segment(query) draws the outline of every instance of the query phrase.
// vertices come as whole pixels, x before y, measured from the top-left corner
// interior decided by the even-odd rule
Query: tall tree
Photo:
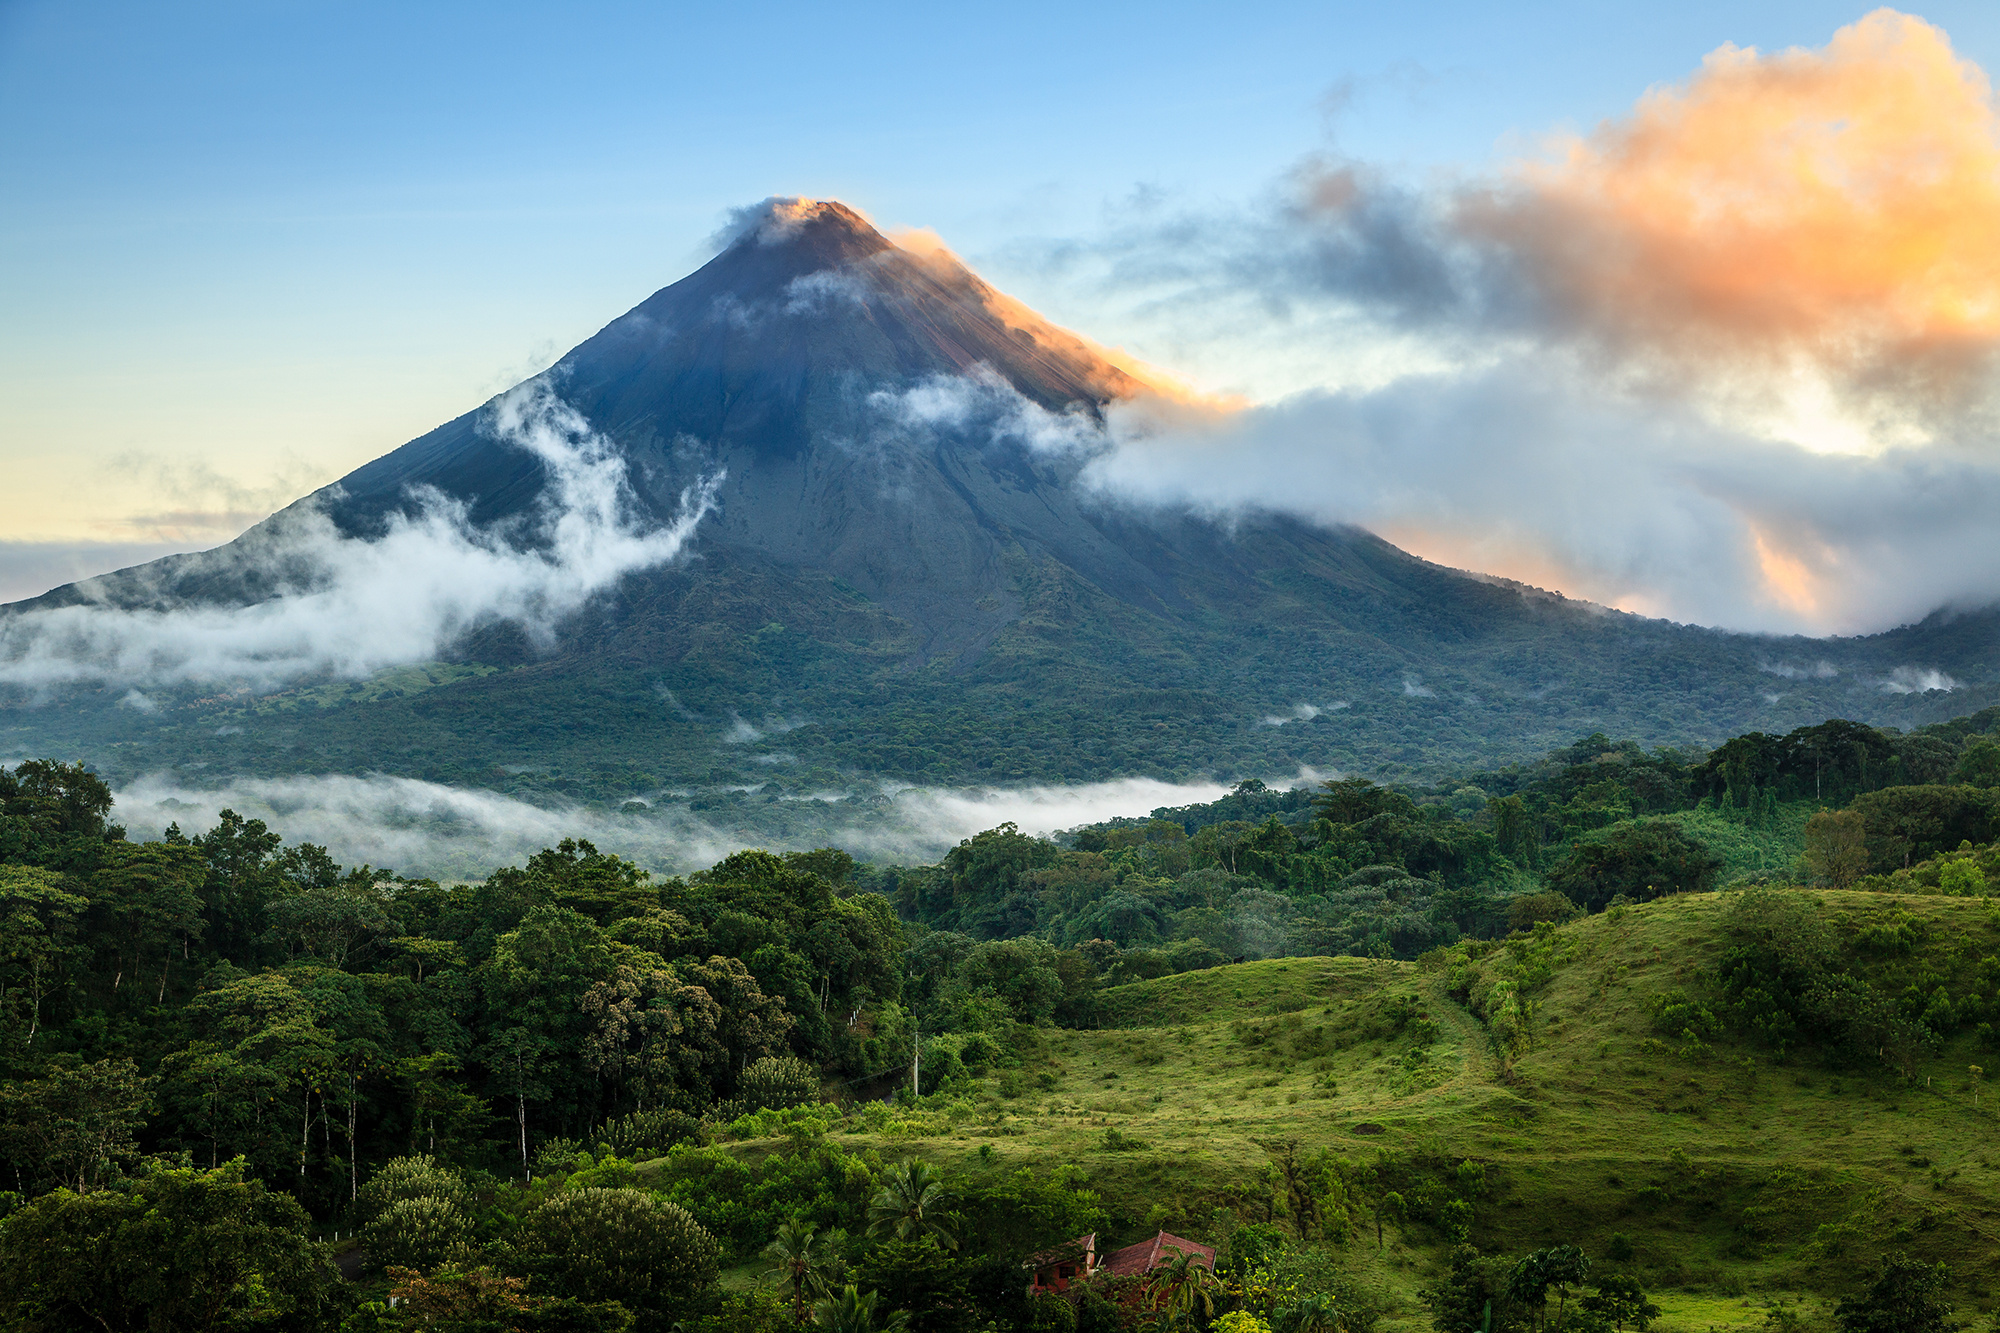
[[[0,865],[0,1012],[10,1032],[24,1046],[32,1046],[43,1022],[45,1008],[51,997],[68,984],[70,974],[86,951],[78,940],[79,920],[88,900],[64,887],[69,881],[47,869],[20,865]]]

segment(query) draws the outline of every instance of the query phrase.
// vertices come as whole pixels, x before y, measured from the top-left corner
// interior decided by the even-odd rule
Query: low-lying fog
[[[214,788],[195,788],[168,778],[143,778],[118,791],[114,816],[137,839],[155,838],[171,823],[190,835],[209,829],[223,808],[264,820],[290,843],[324,844],[342,864],[387,866],[409,877],[477,878],[567,837],[579,837],[661,872],[698,870],[745,846],[785,850],[837,845],[866,862],[930,864],[964,838],[1011,820],[1028,833],[1042,834],[1120,816],[1144,816],[1156,808],[1211,801],[1229,789],[1217,782],[1174,783],[1136,777],[1072,786],[948,789],[882,785],[813,799],[753,802],[740,826],[709,819],[723,811],[691,812],[685,804],[629,802],[623,809],[531,803],[493,792],[392,777],[303,776],[271,779],[242,778]]]

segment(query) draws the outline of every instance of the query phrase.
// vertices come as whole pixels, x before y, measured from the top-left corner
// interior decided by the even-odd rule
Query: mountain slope
[[[688,559],[627,574],[541,642],[491,617],[453,645],[453,658],[504,670],[444,673],[417,691],[362,690],[331,682],[255,699],[200,688],[154,695],[151,714],[118,707],[123,688],[84,691],[59,710],[23,697],[0,720],[12,749],[83,751],[116,775],[173,765],[200,772],[379,771],[606,796],[695,787],[848,785],[858,775],[950,781],[1081,780],[1129,772],[1239,775],[1336,766],[1405,775],[1516,758],[1600,729],[1657,743],[1689,743],[1840,715],[1911,722],[1991,701],[2000,617],[1953,617],[1866,641],[1767,640],[1648,621],[1425,563],[1366,533],[1250,516],[1233,526],[1120,504],[1077,480],[1106,403],[1161,388],[1142,370],[1025,312],[944,253],[897,247],[840,204],[788,201],[767,207],[710,263],[613,322],[541,378],[623,461],[635,523],[667,522],[697,484],[715,483],[715,507],[695,528]],[[254,603],[316,576],[293,566],[288,527],[320,512],[351,539],[371,540],[442,495],[477,529],[536,539],[526,522],[549,491],[548,463],[496,429],[490,403],[369,464],[228,546],[57,590],[18,611],[89,605],[157,609]],[[1886,693],[1895,668],[1949,672],[1964,690]]]

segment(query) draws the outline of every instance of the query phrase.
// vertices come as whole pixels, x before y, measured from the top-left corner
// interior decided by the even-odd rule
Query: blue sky
[[[1052,243],[1110,236],[1161,207],[1225,213],[1260,207],[1308,154],[1337,152],[1414,182],[1482,170],[1551,131],[1624,114],[1648,86],[1685,79],[1720,44],[1817,47],[1864,10],[1823,4],[1679,4],[756,6],[282,3],[130,5],[0,2],[0,418],[0,596],[168,546],[212,545],[269,509],[447,419],[529,372],[698,262],[728,209],[775,193],[844,198],[889,227],[929,226],[1003,288],[1095,337],[1176,364],[1210,386],[1267,391],[1245,357],[1038,260]],[[1919,11],[1982,67],[2000,60],[2000,9],[1956,2]]]

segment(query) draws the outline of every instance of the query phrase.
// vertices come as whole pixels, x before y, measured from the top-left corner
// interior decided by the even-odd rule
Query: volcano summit
[[[1249,513],[1216,518],[1132,502],[1089,485],[1087,467],[1128,405],[1177,392],[1157,376],[1033,315],[939,248],[894,244],[840,203],[776,199],[749,213],[715,259],[620,317],[534,380],[357,470],[223,547],[73,584],[8,609],[0,624],[5,743],[16,752],[83,754],[110,775],[381,772],[455,783],[658,800],[850,787],[856,778],[957,783],[1087,780],[1122,775],[1254,777],[1336,767],[1395,777],[1524,757],[1599,730],[1665,745],[1792,727],[1831,716],[1916,723],[1993,701],[1994,616],[1944,618],[1864,640],[1771,639],[1651,621],[1420,561],[1368,533]]]

